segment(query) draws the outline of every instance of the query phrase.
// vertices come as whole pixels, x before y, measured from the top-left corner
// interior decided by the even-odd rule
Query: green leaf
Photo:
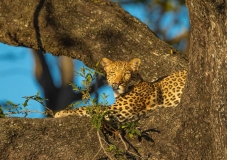
[[[98,61],[95,66],[96,67],[98,67],[100,63]]]
[[[1,106],[0,107],[0,118],[5,118],[5,115]]]
[[[10,101],[7,101],[7,104],[14,106],[15,104]]]
[[[141,135],[140,131],[136,129],[135,131],[135,135],[136,134],[140,136],[141,136]]]
[[[22,105],[25,107],[29,105],[26,104],[28,103],[28,99],[26,100],[25,101]]]
[[[40,91],[38,91],[36,95],[38,97],[40,93]]]
[[[131,133],[129,133],[129,137],[132,138],[133,138],[133,134]]]

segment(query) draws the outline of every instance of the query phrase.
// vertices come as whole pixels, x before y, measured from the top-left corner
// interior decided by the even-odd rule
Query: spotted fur
[[[170,75],[155,82],[151,83],[143,81],[137,72],[140,65],[140,59],[136,58],[130,61],[131,62],[119,61],[113,62],[107,58],[103,58],[101,63],[105,70],[107,75],[107,80],[109,84],[113,87],[117,95],[116,102],[108,108],[109,114],[109,118],[113,117],[121,122],[127,120],[133,119],[138,116],[145,113],[150,110],[153,110],[158,107],[176,107],[180,102],[181,97],[184,86],[187,73],[186,71],[181,71]],[[72,110],[64,110],[59,112],[55,114],[55,117],[62,117],[76,114],[82,116],[89,116],[86,112],[86,106],[78,109]]]

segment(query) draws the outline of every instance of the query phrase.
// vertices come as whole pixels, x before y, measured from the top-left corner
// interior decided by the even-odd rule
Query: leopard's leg
[[[71,110],[64,110],[57,112],[54,116],[54,118],[64,117],[69,116],[75,115],[84,116],[89,116],[89,114],[87,114],[87,112],[86,107],[83,107],[79,108]]]

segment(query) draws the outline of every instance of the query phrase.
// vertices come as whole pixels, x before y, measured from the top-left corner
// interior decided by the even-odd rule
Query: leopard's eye
[[[116,74],[114,73],[116,72],[112,71],[107,74],[110,76],[114,76]]]
[[[127,81],[130,79],[131,75],[132,74],[128,71],[127,70],[124,74],[124,80]]]
[[[123,74],[126,76],[131,75],[130,71],[127,71]]]

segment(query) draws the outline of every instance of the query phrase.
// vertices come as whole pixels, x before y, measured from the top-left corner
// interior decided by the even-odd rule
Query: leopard
[[[113,118],[120,122],[130,121],[135,119],[158,107],[162,107],[166,108],[171,107],[176,107],[180,102],[183,91],[185,84],[187,74],[186,70],[179,71],[159,79],[153,82],[148,82],[143,80],[139,74],[138,70],[141,64],[141,60],[139,58],[135,58],[129,61],[113,61],[107,58],[103,58],[101,61],[101,64],[104,69],[106,73],[107,83],[113,88],[115,99],[115,103],[110,106],[108,106],[106,112],[108,112],[108,116],[106,119]],[[68,116],[73,115],[86,116],[90,116],[87,112],[86,106],[72,110],[63,110],[58,112],[53,116],[56,118]]]

